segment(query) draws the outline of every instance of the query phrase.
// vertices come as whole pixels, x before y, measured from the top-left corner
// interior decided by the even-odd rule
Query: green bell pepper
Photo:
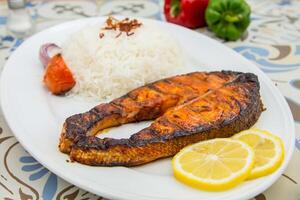
[[[226,40],[236,40],[241,37],[247,28],[250,23],[250,15],[251,11],[250,7],[245,0],[210,0],[209,4],[206,10],[205,15],[206,22],[210,28],[216,35],[218,37],[222,38]]]

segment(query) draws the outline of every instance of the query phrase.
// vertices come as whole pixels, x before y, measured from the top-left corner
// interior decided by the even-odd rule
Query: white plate
[[[92,167],[75,163],[67,163],[68,156],[58,151],[58,141],[62,123],[67,116],[79,112],[85,111],[97,103],[86,103],[70,98],[53,96],[44,88],[41,81],[43,73],[43,68],[38,59],[38,49],[44,42],[54,42],[59,44],[67,38],[70,33],[89,23],[102,22],[104,18],[93,18],[69,22],[51,28],[39,33],[28,39],[14,52],[7,62],[2,75],[1,88],[1,103],[7,122],[17,138],[27,151],[46,167],[57,175],[82,188],[105,197],[115,199],[141,200],[182,199],[204,199],[208,200],[215,199],[248,199],[262,192],[278,179],[286,167],[291,157],[294,148],[295,134],[292,116],[288,106],[281,94],[265,74],[261,72],[258,68],[241,56],[223,45],[198,33],[178,26],[160,22],[154,22],[162,28],[168,30],[177,38],[188,57],[190,65],[199,66],[194,69],[201,71],[206,70],[234,70],[246,72],[252,72],[258,75],[261,85],[261,91],[263,102],[267,110],[263,112],[258,122],[255,126],[273,132],[281,137],[285,146],[285,159],[279,170],[269,176],[243,183],[237,187],[223,192],[206,192],[188,187],[175,180],[172,174],[170,159],[166,159],[150,163],[140,167],[131,168],[121,167]],[[113,135],[117,137],[129,135],[147,125],[147,123],[126,125],[113,129],[106,136]]]

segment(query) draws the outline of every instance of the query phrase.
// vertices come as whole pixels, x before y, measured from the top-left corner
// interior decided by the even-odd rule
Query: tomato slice
[[[61,54],[58,54],[51,58],[46,68],[43,80],[46,86],[52,93],[56,95],[60,95],[65,93],[73,88],[76,83],[76,82],[71,71],[70,70],[67,66]]]

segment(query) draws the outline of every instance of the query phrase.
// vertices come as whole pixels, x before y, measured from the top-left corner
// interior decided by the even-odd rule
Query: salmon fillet
[[[238,132],[251,127],[258,119],[262,111],[262,105],[259,93],[259,83],[255,74],[223,71],[206,73],[197,72],[161,80],[129,92],[128,94],[109,103],[100,105],[85,113],[72,116],[66,120],[62,131],[59,148],[62,152],[69,153],[71,159],[84,164],[107,166],[133,166],[143,164],[157,159],[174,155],[182,148],[198,141],[219,137],[228,137]],[[110,138],[100,139],[95,136],[98,131],[108,127],[150,119],[156,119],[150,126],[134,134],[130,138],[122,139],[116,139]]]

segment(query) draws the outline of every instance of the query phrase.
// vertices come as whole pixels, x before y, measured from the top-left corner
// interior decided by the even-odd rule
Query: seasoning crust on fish
[[[172,156],[185,146],[199,141],[219,137],[228,137],[236,133],[249,128],[258,120],[263,108],[259,92],[259,82],[255,74],[226,71],[219,72],[196,72],[184,75],[176,76],[158,81],[136,89],[123,96],[108,103],[98,105],[86,113],[74,115],[68,118],[63,126],[59,147],[62,152],[69,153],[71,159],[84,164],[106,166],[133,166],[143,164],[160,158]],[[102,139],[95,137],[98,131],[121,124],[156,119],[150,126],[134,134],[130,138],[120,139],[106,138]]]

